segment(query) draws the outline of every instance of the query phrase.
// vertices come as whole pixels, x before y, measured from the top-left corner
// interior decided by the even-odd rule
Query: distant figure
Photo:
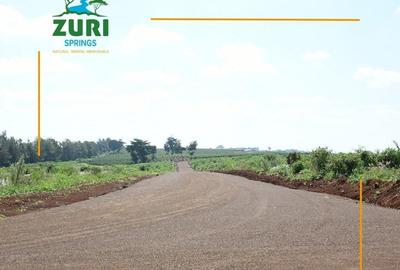
[[[89,15],[94,13],[87,9],[88,5],[89,7],[88,0],[81,0],[79,5],[68,8],[69,12],[73,13],[82,14],[87,14]]]

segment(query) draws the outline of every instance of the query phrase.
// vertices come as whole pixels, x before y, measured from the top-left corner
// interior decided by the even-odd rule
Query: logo
[[[78,47],[82,48],[89,47],[93,48],[99,46],[99,38],[108,37],[109,35],[109,19],[103,14],[103,7],[108,6],[108,3],[104,0],[64,0],[65,9],[61,14],[53,16],[54,17],[53,21],[54,27],[53,37],[64,37],[65,39],[63,44],[65,48],[74,48]]]

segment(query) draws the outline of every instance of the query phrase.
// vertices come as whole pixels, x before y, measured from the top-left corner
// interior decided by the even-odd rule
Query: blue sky
[[[110,5],[100,10],[109,16],[111,27],[111,37],[101,41],[100,46],[110,49],[109,55],[57,55],[50,52],[61,47],[63,40],[52,38],[52,15],[63,12],[63,1],[45,0],[39,3],[26,0],[16,1],[0,1],[0,128],[17,137],[32,139],[36,133],[36,98],[35,64],[36,50],[41,49],[43,57],[43,136],[59,139],[90,140],[109,136],[127,141],[135,137],[147,139],[160,146],[169,135],[179,136],[184,143],[197,138],[201,147],[213,147],[222,144],[228,147],[249,146],[278,149],[294,148],[308,150],[322,145],[337,151],[349,151],[361,146],[373,150],[391,146],[393,139],[400,140],[400,34],[400,1],[305,0],[301,1],[201,1],[145,1],[124,3],[109,1]],[[150,22],[149,17],[357,17],[362,19],[360,23],[173,22]]]

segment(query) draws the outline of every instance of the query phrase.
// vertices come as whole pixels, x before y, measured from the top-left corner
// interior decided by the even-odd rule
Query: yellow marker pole
[[[359,198],[360,196],[359,205],[359,269],[362,270],[363,268],[363,179],[361,176],[359,186]]]
[[[37,55],[38,69],[38,86],[37,84],[38,92],[38,97],[37,95],[38,101],[38,113],[37,118],[38,116],[38,123],[37,121],[38,126],[37,143],[37,154],[39,159],[40,159],[41,153],[41,53],[39,50]]]

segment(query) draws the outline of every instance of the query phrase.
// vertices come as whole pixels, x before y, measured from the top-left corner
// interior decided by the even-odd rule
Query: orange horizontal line
[[[357,22],[362,21],[358,18],[201,18],[179,17],[181,18],[175,17],[177,18],[171,17],[161,17],[157,18],[151,18],[152,21],[278,21],[301,22]]]

